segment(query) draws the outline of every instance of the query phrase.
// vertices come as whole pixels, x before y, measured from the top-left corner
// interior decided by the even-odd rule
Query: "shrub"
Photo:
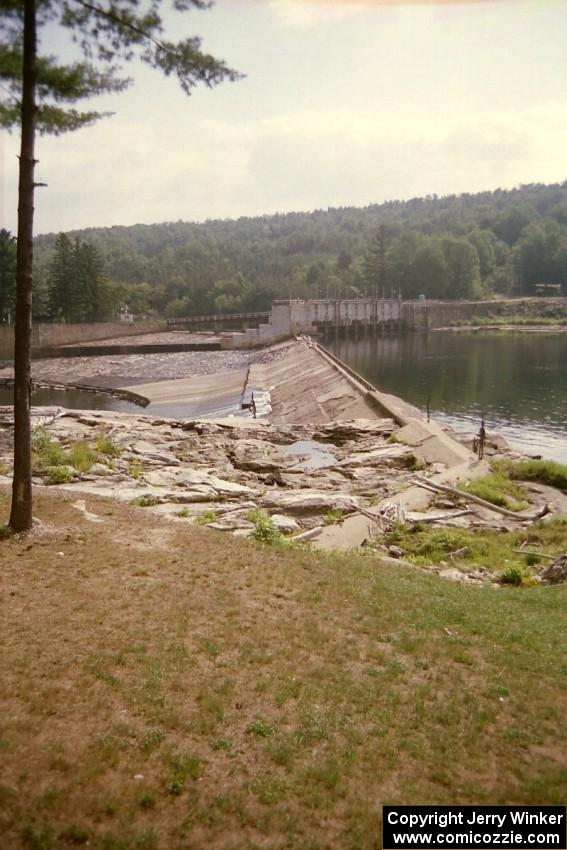
[[[68,460],[67,454],[57,439],[50,435],[43,426],[39,426],[32,432],[32,465],[35,471],[41,471],[53,466],[60,466],[66,464]]]
[[[112,439],[104,433],[99,435],[96,444],[96,450],[102,454],[111,457],[118,457],[121,453],[121,449],[113,443]]]
[[[45,483],[49,485],[58,485],[68,483],[72,481],[74,476],[71,470],[66,466],[50,466],[45,469]]]
[[[248,518],[255,526],[251,536],[259,542],[271,545],[278,544],[284,539],[282,533],[277,529],[268,513],[262,510],[254,509],[249,512]]]
[[[87,472],[92,466],[96,460],[96,456],[90,447],[84,442],[78,442],[71,447],[70,454],[70,459],[71,465],[81,472]]]
[[[509,584],[517,587],[522,586],[532,586],[538,583],[537,581],[524,567],[516,565],[509,565],[500,575],[500,581],[504,584]]]
[[[131,500],[130,503],[131,505],[143,507],[149,507],[154,506],[160,503],[160,499],[152,494],[145,494]]]
[[[218,514],[213,510],[208,510],[197,516],[194,520],[194,524],[202,526],[212,523],[216,522],[218,519]]]

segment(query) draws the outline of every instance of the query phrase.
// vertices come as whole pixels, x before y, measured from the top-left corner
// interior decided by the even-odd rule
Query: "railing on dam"
[[[167,324],[170,329],[178,326],[184,327],[197,325],[201,324],[222,325],[251,320],[259,322],[268,321],[271,314],[269,310],[259,312],[247,312],[227,314],[211,314],[168,319]]]

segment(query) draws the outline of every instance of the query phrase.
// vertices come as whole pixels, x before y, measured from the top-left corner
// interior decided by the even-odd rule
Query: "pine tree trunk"
[[[15,334],[14,367],[14,470],[10,526],[15,531],[25,531],[32,527],[31,444],[31,343],[34,191],[35,96],[36,76],[36,0],[24,0],[23,86],[21,116],[21,145],[19,167],[19,186]]]

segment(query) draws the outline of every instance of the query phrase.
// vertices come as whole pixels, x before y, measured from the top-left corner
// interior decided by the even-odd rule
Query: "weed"
[[[190,511],[186,508],[184,508],[179,511],[178,511],[176,515],[181,518],[189,518],[191,515]]]
[[[213,750],[218,751],[225,751],[231,754],[232,750],[232,745],[230,741],[226,739],[216,739],[211,741],[210,740],[210,745]]]
[[[60,838],[69,843],[76,846],[87,844],[89,841],[89,833],[82,828],[74,824],[64,829],[59,835]]]
[[[258,509],[254,509],[249,512],[247,517],[249,521],[253,523],[255,527],[251,536],[259,542],[269,545],[276,545],[282,542],[284,538],[282,534],[274,524],[270,516],[266,511]]]
[[[96,461],[96,456],[90,447],[84,442],[78,442],[72,446],[69,455],[71,465],[81,472],[87,472]]]
[[[45,483],[49,485],[59,485],[68,483],[72,481],[74,476],[71,470],[66,466],[61,466],[57,465],[48,467],[44,470],[45,474]]]
[[[410,453],[402,457],[403,464],[408,470],[416,472],[425,469],[425,464],[418,459],[414,453]]]
[[[130,500],[130,504],[135,506],[144,507],[151,507],[160,504],[160,499],[152,494],[145,494]]]
[[[150,792],[144,792],[140,797],[138,803],[141,808],[145,810],[150,810],[155,808],[157,801],[156,796]]]
[[[136,480],[140,479],[144,471],[144,468],[142,462],[136,459],[131,462],[131,463],[128,469],[128,475]]]
[[[328,526],[340,521],[344,517],[344,512],[340,509],[336,509],[328,512],[323,518],[324,524]]]
[[[42,471],[49,467],[64,465],[68,463],[68,458],[66,452],[59,442],[51,435],[47,431],[43,426],[38,426],[33,430],[32,437],[32,466],[35,471]]]
[[[158,748],[165,737],[163,732],[156,729],[152,729],[144,735],[144,737],[140,740],[139,747],[142,752],[146,754],[149,754]]]
[[[103,433],[99,435],[99,436],[96,442],[96,451],[109,457],[118,457],[121,453],[121,449],[113,443],[112,439],[107,434]]]
[[[258,778],[253,782],[251,787],[261,803],[265,805],[273,805],[285,799],[288,789],[285,783],[273,777],[263,779]]]
[[[172,773],[171,778],[167,786],[168,793],[174,796],[181,794],[184,789],[186,781],[189,778],[196,780],[202,776],[203,770],[201,759],[194,755],[179,755],[175,754],[169,757],[169,762]]]
[[[55,838],[53,830],[50,826],[46,826],[33,824],[27,824],[22,830],[21,835],[24,846],[30,850],[52,850],[55,846]]]
[[[280,706],[284,705],[288,699],[297,699],[300,695],[303,685],[302,681],[295,677],[289,677],[284,683],[280,689],[276,694],[275,699],[277,705]]]
[[[203,651],[210,656],[214,658],[219,655],[220,649],[214,641],[207,638],[202,638],[200,641],[200,645]]]
[[[247,734],[262,738],[271,737],[275,732],[273,725],[260,720],[251,722],[247,727],[246,732]]]
[[[213,510],[208,510],[194,518],[194,525],[204,526],[212,523],[217,522],[218,518],[217,512]]]
[[[10,526],[5,525],[1,525],[3,526],[0,526],[0,540],[9,538],[13,533],[13,531]]]

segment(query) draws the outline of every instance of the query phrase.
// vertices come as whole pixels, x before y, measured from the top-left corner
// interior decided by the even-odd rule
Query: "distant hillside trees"
[[[171,316],[262,310],[277,298],[336,298],[399,292],[406,298],[428,297],[445,299],[490,297],[495,294],[531,294],[537,282],[563,284],[567,291],[567,183],[547,186],[537,184],[509,191],[499,190],[470,195],[418,198],[403,202],[393,201],[360,209],[351,207],[192,224],[182,222],[77,231],[66,237],[87,242],[104,257],[109,289],[116,303],[126,302],[136,314]],[[36,239],[37,268],[45,267],[55,248],[56,235]]]

